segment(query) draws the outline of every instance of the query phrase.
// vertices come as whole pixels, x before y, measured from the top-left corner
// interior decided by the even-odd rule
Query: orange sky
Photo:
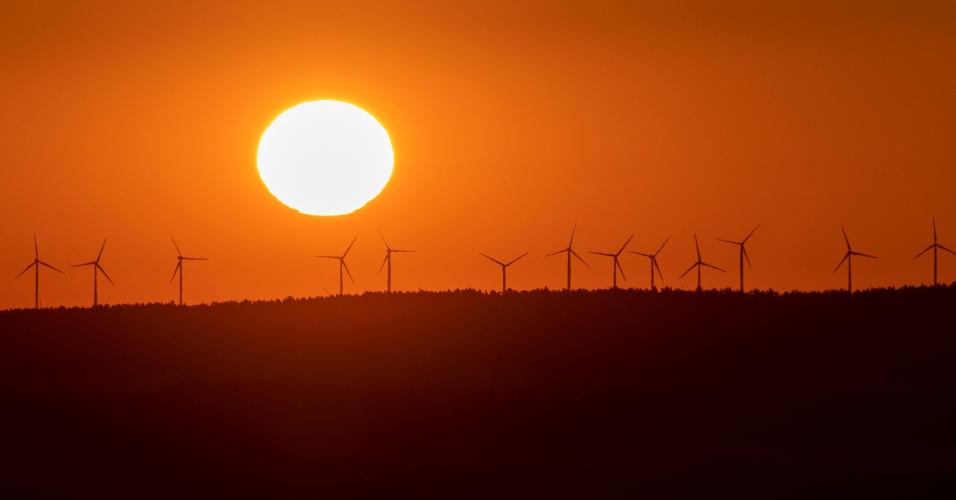
[[[337,289],[337,265],[311,256],[342,251],[354,234],[359,236],[350,264],[357,281],[348,291],[382,290],[386,278],[375,274],[382,257],[379,227],[394,245],[420,250],[394,259],[396,289],[495,288],[500,272],[476,252],[507,258],[530,251],[508,274],[514,288],[562,287],[563,260],[542,256],[563,246],[573,223],[579,222],[578,249],[608,251],[634,232],[633,250],[649,251],[669,234],[674,238],[661,257],[665,285],[692,288],[693,278],[676,279],[693,260],[693,231],[700,233],[705,259],[734,271],[736,250],[714,238],[740,238],[756,223],[764,224],[749,247],[754,266],[748,282],[760,288],[814,289],[844,286],[846,275],[830,273],[844,251],[839,226],[845,224],[855,245],[882,258],[856,266],[855,280],[860,287],[922,283],[931,276],[931,258],[914,262],[911,257],[930,242],[930,215],[937,215],[942,242],[956,248],[956,10],[953,2],[741,2],[690,1],[666,8],[647,3],[493,2],[355,2],[330,7],[307,2],[236,8],[232,2],[189,2],[179,6],[101,2],[11,2],[0,5],[0,210],[0,261],[10,279],[0,281],[0,308],[32,306],[32,278],[11,279],[32,260],[32,232],[39,236],[42,259],[62,267],[92,259],[103,237],[110,237],[102,263],[117,285],[100,287],[102,303],[173,300],[177,289],[168,283],[176,259],[167,235],[174,234],[185,252],[213,259],[186,268],[187,302],[315,295]],[[324,218],[299,215],[273,198],[258,178],[254,153],[261,133],[276,114],[298,102],[322,98],[349,101],[373,113],[390,132],[397,158],[392,181],[375,201],[351,216]],[[43,305],[87,305],[91,300],[89,269],[42,275]],[[608,286],[611,263],[587,256],[592,268],[577,267],[576,284],[588,288]],[[622,260],[631,286],[647,286],[646,262],[632,254]],[[733,286],[736,274],[706,273],[705,286]],[[956,280],[956,256],[941,256],[941,279]]]

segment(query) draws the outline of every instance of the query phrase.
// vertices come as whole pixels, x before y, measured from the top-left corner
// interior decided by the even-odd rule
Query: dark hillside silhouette
[[[918,498],[956,487],[956,336],[951,325],[956,286],[844,293],[795,294],[661,291],[397,293],[179,308],[174,304],[0,312],[0,382],[3,404],[1,488],[6,498],[46,495],[176,496],[348,497],[542,498],[754,496],[878,496]]]

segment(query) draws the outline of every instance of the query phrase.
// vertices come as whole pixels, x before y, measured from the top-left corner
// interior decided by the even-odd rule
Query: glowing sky
[[[842,223],[859,249],[882,257],[853,267],[857,286],[900,285],[929,280],[932,261],[911,258],[931,240],[930,216],[937,215],[942,243],[956,247],[956,9],[951,2],[687,2],[664,8],[651,3],[553,2],[423,2],[413,6],[398,1],[326,6],[311,2],[235,6],[233,2],[192,2],[175,5],[127,2],[5,2],[0,9],[0,211],[0,261],[11,279],[0,285],[0,307],[32,306],[32,280],[11,278],[32,260],[32,233],[38,234],[42,259],[62,267],[91,259],[103,237],[110,237],[102,263],[117,284],[100,286],[102,302],[172,301],[177,291],[169,282],[176,256],[167,236],[173,234],[185,252],[212,258],[186,275],[186,301],[317,295],[337,287],[337,266],[312,255],[341,252],[355,234],[359,236],[349,264],[358,281],[348,291],[384,289],[385,276],[375,274],[383,256],[380,228],[394,246],[419,250],[394,260],[397,289],[495,288],[501,274],[477,252],[506,257],[532,252],[508,272],[509,285],[519,289],[563,285],[563,260],[542,256],[563,247],[573,223],[578,222],[578,251],[611,250],[634,232],[633,250],[647,251],[674,235],[660,259],[665,285],[693,288],[692,278],[675,279],[693,260],[693,232],[700,234],[705,259],[733,270],[736,250],[714,238],[739,239],[758,223],[764,225],[752,242],[750,283],[760,288],[813,289],[844,286],[846,277],[830,273],[843,254]],[[275,115],[297,103],[317,98],[352,102],[375,116],[389,132],[395,151],[395,173],[382,195],[354,214],[337,218],[309,218],[282,205],[265,189],[255,169],[258,138]],[[87,305],[91,295],[88,273],[69,270],[66,276],[43,274],[43,298],[46,305]],[[591,269],[579,268],[575,282],[584,287],[607,287],[611,272],[605,261],[589,258]],[[646,286],[646,262],[633,254],[622,261],[631,285]],[[941,256],[941,279],[956,280],[956,257]],[[734,286],[736,275],[707,274],[706,286]]]

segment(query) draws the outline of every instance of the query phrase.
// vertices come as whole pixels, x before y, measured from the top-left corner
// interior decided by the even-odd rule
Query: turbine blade
[[[182,255],[181,251],[177,244],[172,235],[170,235],[170,237],[171,241],[175,248],[179,256],[183,256]]]
[[[99,262],[100,259],[105,248],[105,247],[107,240],[105,238],[102,244],[97,257],[96,262]]]
[[[314,257],[318,258],[335,259],[340,259],[340,257],[339,256],[321,255],[317,255]]]
[[[651,261],[658,274],[661,279],[663,279],[663,275],[662,274],[661,269],[656,259],[655,259]]]
[[[568,248],[570,248],[572,247],[575,234],[576,230],[577,223],[575,223],[572,229],[571,237],[570,238]]]
[[[597,255],[612,257],[616,256],[615,255],[610,253],[590,251],[589,253]]]
[[[839,270],[846,260],[850,257],[851,253],[849,250],[844,256],[843,258],[835,268],[832,273],[834,273]]]
[[[686,275],[692,270],[699,265],[699,264],[695,262],[692,266],[691,266],[683,273],[679,276],[679,279],[683,278]]]
[[[18,274],[16,275],[14,279],[18,278],[32,268],[37,264],[37,261],[34,261]]]
[[[934,248],[934,246],[938,246],[936,245],[930,245],[925,249],[917,254],[914,258],[915,259],[919,258],[921,256],[930,250]],[[939,246],[940,248],[944,248],[940,245]]]
[[[695,245],[697,256],[698,261],[702,260],[701,259],[701,256],[698,239],[696,233],[694,233]]]
[[[389,246],[380,229],[378,231],[380,237],[385,245],[387,250],[391,250],[391,248]]]
[[[701,264],[702,266],[711,268],[722,272],[726,272],[725,270],[721,268],[711,264],[703,262],[701,262]]]
[[[382,262],[382,263],[378,271],[377,270],[377,274],[380,274],[385,265],[389,259],[389,252],[386,252],[386,255]]]
[[[660,253],[671,238],[671,236],[668,236],[661,245],[657,251],[653,254],[655,257]]]
[[[414,253],[417,251],[415,250],[414,250],[394,249],[390,249],[389,251],[393,253]]]
[[[552,253],[550,253],[544,256],[547,257],[554,256],[559,254],[571,251],[572,250],[566,249],[562,249],[564,250],[559,250]]]
[[[587,267],[590,267],[588,263],[579,255],[578,256],[577,252],[572,249],[571,251],[570,249],[571,254],[574,256],[582,263]]]
[[[842,226],[841,225],[841,230],[848,250],[852,249],[851,248],[850,242],[847,234],[844,227]]]
[[[872,255],[860,252],[858,252],[854,251],[853,254],[858,256],[876,259],[879,257]]]
[[[956,252],[942,245],[937,245],[939,248],[952,254],[956,255]]]
[[[350,271],[344,259],[343,258],[340,262],[352,282],[354,282],[354,279],[350,272]]]
[[[57,268],[56,267],[42,261],[36,261],[40,264],[46,267],[61,273],[63,273],[63,271]]]
[[[34,241],[35,259],[38,259],[38,246],[36,234],[34,232],[33,237]]]
[[[182,257],[182,260],[201,261],[206,261],[210,260],[208,258],[190,257]]]
[[[652,254],[648,254],[640,252],[634,251],[630,251],[630,253],[634,254],[648,258],[652,258],[653,256]]]
[[[505,264],[502,262],[487,255],[483,253],[479,252],[480,254],[481,255],[490,260],[496,263],[496,264],[504,266]]]
[[[180,270],[182,265],[182,261],[181,260],[177,260],[177,264],[175,267],[170,280],[171,284],[175,278],[177,274]]]
[[[634,235],[631,235],[625,242],[619,250],[615,255],[620,255],[624,250],[632,239]]]
[[[740,242],[723,239],[718,238],[717,240],[722,242],[730,244],[739,245],[742,243]]]
[[[73,265],[70,267],[78,267],[91,266],[96,264],[96,262],[94,261],[90,261],[92,262],[89,262]]]
[[[741,249],[747,263],[748,267],[748,268],[752,269],[752,265],[750,259],[749,260],[749,255],[744,245],[741,245]]]
[[[625,282],[627,281],[627,279],[624,271],[618,259],[614,259],[614,264],[620,272]]]
[[[350,250],[354,244],[357,239],[357,235],[348,246],[347,248],[341,257],[344,259],[348,254]]]
[[[96,264],[96,268],[98,268],[103,274],[110,283],[110,284],[114,284],[114,283],[109,276],[103,267],[98,264]]]
[[[754,229],[742,240],[741,244],[745,244],[755,232],[759,229],[760,225],[758,225],[754,227]]]
[[[505,264],[507,266],[509,266],[521,259],[529,254],[529,252],[525,252],[525,253],[517,257]]]

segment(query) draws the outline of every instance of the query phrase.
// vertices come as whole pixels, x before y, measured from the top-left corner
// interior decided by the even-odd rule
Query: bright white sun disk
[[[258,148],[257,163],[260,176],[271,193],[285,205],[308,215],[341,215],[353,212],[372,200],[384,189],[392,174],[394,157],[390,139],[387,132],[372,115],[351,104],[328,100],[301,103],[283,112],[271,123],[262,136]]]

